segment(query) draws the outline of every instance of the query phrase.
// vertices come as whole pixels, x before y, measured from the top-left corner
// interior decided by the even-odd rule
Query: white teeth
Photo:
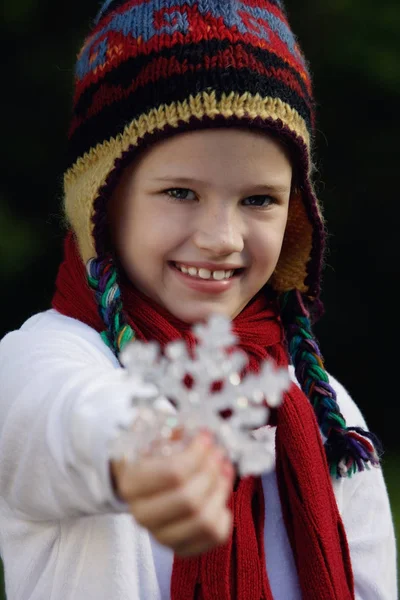
[[[214,271],[213,274],[213,279],[216,280],[222,280],[226,278],[226,274],[230,272],[226,272],[221,270],[219,271]]]
[[[200,268],[198,272],[199,277],[203,279],[210,279],[211,275],[211,271],[207,269],[201,268]]]
[[[191,267],[185,266],[181,264],[176,264],[176,266],[179,270],[185,274],[188,274],[195,277],[199,277],[205,280],[212,279],[218,281],[231,278],[234,274],[234,270],[220,270],[212,271],[208,269],[204,268],[197,269],[196,267]]]

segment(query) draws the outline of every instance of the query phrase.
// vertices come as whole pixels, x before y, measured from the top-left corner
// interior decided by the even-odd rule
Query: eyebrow
[[[263,192],[267,191],[274,194],[285,193],[289,191],[291,187],[290,185],[281,184],[263,183],[255,185],[250,183],[246,186],[243,186],[243,190],[247,190],[251,189],[253,192]],[[207,181],[189,177],[177,176],[170,175],[163,177],[155,177],[153,181],[169,183],[173,183],[179,185],[209,185]]]

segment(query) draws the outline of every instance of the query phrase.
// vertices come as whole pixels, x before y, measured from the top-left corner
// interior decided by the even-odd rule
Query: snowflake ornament
[[[182,450],[199,431],[206,430],[213,433],[217,442],[224,448],[229,459],[235,464],[240,475],[259,475],[271,470],[274,464],[274,429],[267,426],[271,408],[278,407],[291,382],[287,369],[277,368],[270,360],[263,363],[258,374],[240,375],[248,362],[246,354],[235,347],[237,341],[228,318],[217,315],[211,317],[206,324],[198,324],[192,330],[198,342],[191,355],[184,341],[175,341],[168,344],[162,353],[157,343],[135,341],[127,345],[119,357],[126,370],[126,376],[132,384],[132,389],[147,388],[145,397],[134,395],[132,402],[135,416],[131,426],[122,428],[112,447],[112,458],[134,460],[145,454],[157,454],[168,455]],[[149,383],[154,391],[153,395],[149,394]]]

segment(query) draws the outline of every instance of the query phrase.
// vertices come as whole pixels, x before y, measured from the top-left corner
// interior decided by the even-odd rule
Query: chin
[[[170,311],[175,317],[188,324],[194,324],[208,320],[211,315],[221,314],[231,318],[233,313],[230,309],[230,307],[226,307],[219,305],[206,305],[202,306],[195,306],[192,308],[184,307],[180,310],[175,307],[175,309]]]

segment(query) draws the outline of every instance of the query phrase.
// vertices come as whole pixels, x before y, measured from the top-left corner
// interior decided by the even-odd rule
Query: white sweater
[[[52,310],[31,317],[20,330],[7,335],[0,344],[0,547],[5,567],[7,600],[168,600],[173,558],[172,551],[159,545],[128,513],[126,505],[116,500],[110,483],[108,467],[108,443],[115,436],[118,424],[127,418],[131,390],[122,377],[123,371],[96,331],[76,320],[65,317]],[[335,496],[346,528],[354,574],[357,600],[396,600],[396,552],[393,526],[387,493],[381,470],[374,468],[352,478],[333,482]],[[301,597],[292,554],[283,522],[275,474],[262,477],[266,502],[265,521],[266,564],[275,600],[297,600]],[[366,426],[359,410],[341,385],[331,378],[342,411],[349,425]]]

